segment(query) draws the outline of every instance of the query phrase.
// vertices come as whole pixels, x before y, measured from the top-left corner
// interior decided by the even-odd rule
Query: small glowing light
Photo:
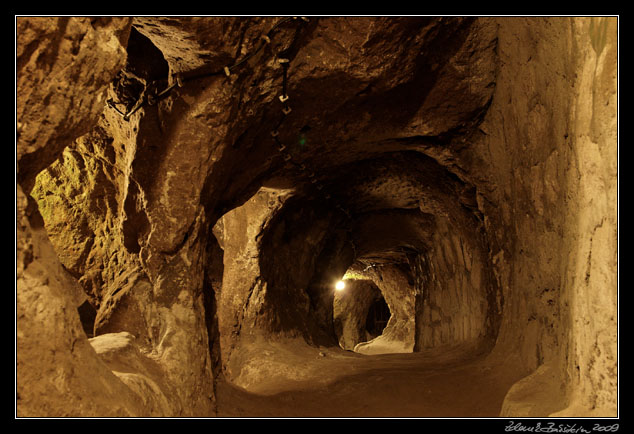
[[[343,290],[345,287],[345,282],[341,280],[337,282],[335,288],[339,291]]]

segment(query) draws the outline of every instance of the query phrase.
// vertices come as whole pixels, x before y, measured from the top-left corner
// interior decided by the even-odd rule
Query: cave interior
[[[478,417],[615,416],[617,403],[616,150],[616,22],[614,18],[532,17],[140,17],[25,17],[17,19],[17,373],[17,413],[27,416],[362,417]]]

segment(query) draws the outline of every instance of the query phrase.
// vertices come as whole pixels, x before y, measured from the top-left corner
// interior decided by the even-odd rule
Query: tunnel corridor
[[[380,336],[387,325],[388,322],[391,315],[389,307],[382,296],[379,298],[373,301],[367,314],[365,326],[365,330],[368,336],[366,336],[367,340],[371,340],[372,338]]]
[[[617,19],[613,17],[137,17],[16,17],[16,217],[16,415],[23,417],[334,417],[501,418],[511,417],[616,417],[618,412],[617,141]]]

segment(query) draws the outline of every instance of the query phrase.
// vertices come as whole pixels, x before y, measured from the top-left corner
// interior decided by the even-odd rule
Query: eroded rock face
[[[47,236],[43,221],[34,200],[28,196],[36,174],[57,158],[61,150],[78,135],[90,130],[103,108],[103,96],[107,86],[123,63],[125,38],[130,26],[130,19],[94,20],[79,18],[17,18],[18,52],[18,126],[17,156],[18,170],[17,203],[17,293],[16,297],[17,343],[17,416],[140,416],[148,413],[137,402],[138,397],[107,368],[90,347],[80,324],[76,308],[87,298],[77,288],[78,283],[59,261],[56,253]]]
[[[141,397],[143,405],[152,417],[161,416],[172,413],[181,404],[175,399],[176,393],[170,387],[170,383],[165,381],[164,375],[158,363],[147,355],[142,354],[135,342],[136,338],[128,332],[102,334],[88,341],[97,354],[120,380]]]
[[[498,189],[478,199],[484,211],[496,273],[503,289],[504,314],[494,354],[520,354],[531,370],[551,362],[559,366],[560,391],[569,393],[570,407],[560,414],[616,414],[616,388],[604,383],[592,392],[578,394],[590,381],[597,385],[598,373],[590,366],[597,366],[614,381],[616,364],[614,333],[616,329],[613,313],[616,307],[615,258],[616,227],[616,141],[610,139],[614,131],[616,87],[616,63],[612,61],[616,48],[615,19],[592,19],[514,20],[501,22],[499,53],[505,66],[499,72],[496,93],[486,119],[480,127],[485,134],[474,142],[472,165],[488,167]],[[580,334],[567,327],[582,322],[586,331]],[[549,410],[554,412],[565,406],[566,400],[562,399]],[[593,279],[599,276],[601,289],[591,290]],[[589,119],[603,119],[601,128]],[[589,255],[591,245],[598,246],[595,254]],[[584,355],[571,348],[586,348]],[[517,37],[523,44],[510,42]]]
[[[60,24],[50,19],[19,19],[18,39],[20,64],[18,118],[25,121],[19,125],[18,152],[18,180],[28,191],[35,183],[34,175],[56,158],[61,157],[41,179],[34,192],[65,268],[61,268],[55,255],[36,254],[45,250],[48,239],[28,235],[33,223],[20,223],[18,233],[27,240],[18,244],[18,256],[24,255],[24,274],[20,270],[17,286],[20,294],[19,389],[18,413],[26,415],[126,416],[191,414],[207,415],[213,412],[213,388],[202,296],[202,269],[191,282],[183,281],[179,266],[204,263],[205,259],[198,250],[206,246],[206,238],[191,237],[176,261],[167,261],[161,281],[155,286],[150,285],[150,268],[142,269],[134,244],[126,241],[125,222],[138,217],[139,189],[131,168],[136,149],[128,140],[134,127],[115,117],[102,117],[96,130],[82,137],[62,157],[61,150],[81,134],[92,129],[104,107],[106,89],[127,59],[119,41],[125,44],[131,23],[130,19],[96,20],[70,18]],[[97,308],[97,331],[128,331],[139,337],[139,342],[158,359],[162,372],[174,386],[171,406],[159,405],[144,393],[150,389],[133,380],[121,382],[90,349],[80,326],[76,308],[84,299],[47,277],[56,267],[72,281],[77,277]],[[59,318],[58,325],[38,332],[37,318],[28,311],[38,306],[31,300],[35,295],[47,306],[49,318]],[[39,284],[30,281],[31,269],[42,262]],[[36,355],[52,345],[53,359],[42,359]],[[50,369],[59,373],[46,375],[47,381],[32,380]],[[38,220],[39,214],[32,204],[29,218]],[[27,219],[24,206],[19,208],[18,219]],[[185,287],[185,291],[174,291],[175,280]],[[46,392],[49,383],[57,385],[57,392]],[[185,253],[190,247],[195,253],[190,262]],[[31,381],[41,385],[41,389],[28,386]],[[30,394],[45,395],[43,399],[32,398]],[[66,345],[58,341],[69,335]],[[46,92],[40,98],[32,92]]]
[[[77,308],[85,297],[78,284],[58,260],[54,249],[47,237],[42,220],[33,200],[28,198],[18,185],[17,192],[17,204],[18,218],[16,319],[17,335],[16,373],[17,377],[17,415],[21,417],[63,416],[139,416],[148,415],[143,406],[138,404],[138,397],[120,381],[94,352],[88,343],[77,313]]]
[[[311,17],[309,21],[268,17],[140,17],[132,19],[18,18],[18,348],[18,410],[26,415],[123,415],[208,416],[214,413],[213,381],[220,374],[245,387],[257,387],[277,374],[299,381],[306,374],[280,356],[289,348],[338,347],[333,284],[354,264],[365,270],[384,296],[393,317],[381,336],[358,350],[376,354],[390,348],[405,352],[449,345],[491,349],[491,358],[518,355],[517,370],[527,375],[545,365],[511,391],[504,411],[535,415],[560,410],[569,398],[568,414],[584,415],[592,409],[610,415],[615,408],[616,183],[615,140],[615,36],[613,20],[554,18]],[[563,393],[550,407],[517,398],[543,380]],[[74,310],[87,300],[96,312],[91,350]],[[36,370],[53,371],[56,364],[68,370],[37,380]],[[49,348],[53,355],[36,363],[38,348]],[[346,349],[358,338],[344,332]],[[585,315],[592,305],[607,315]],[[48,331],[33,321],[46,315]],[[155,92],[174,85],[160,100]],[[115,407],[109,404],[115,395],[123,397]],[[99,395],[89,406],[84,397]],[[278,99],[285,88],[289,101]],[[63,400],[72,410],[58,408]]]
[[[415,263],[419,301],[416,311],[417,348],[429,348],[441,345],[453,345],[470,341],[489,340],[489,346],[497,334],[501,310],[501,295],[487,262],[487,250],[481,239],[474,234],[462,232],[455,227],[449,226],[446,220],[438,218],[429,252],[417,257]]]
[[[17,158],[19,163],[18,180],[28,193],[31,189],[35,176],[55,160],[64,148],[77,137],[90,131],[103,111],[106,91],[113,77],[121,68],[125,59],[125,48],[131,24],[131,18],[98,18],[62,17],[58,18],[18,17],[16,21],[17,51],[17,119]]]
[[[226,214],[215,226],[214,231],[223,250],[224,268],[221,287],[216,294],[218,305],[218,321],[220,336],[220,347],[224,365],[231,377],[230,355],[239,344],[238,338],[259,331],[254,326],[263,309],[263,299],[266,295],[267,283],[261,277],[262,272],[259,260],[259,252],[263,230],[283,204],[290,191],[285,194],[263,190],[243,205]]]

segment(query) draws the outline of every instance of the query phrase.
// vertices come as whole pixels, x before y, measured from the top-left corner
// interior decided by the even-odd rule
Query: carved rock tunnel
[[[616,21],[608,18],[348,17],[64,17],[17,17],[17,203],[16,379],[18,416],[409,416],[613,416],[616,411],[617,358],[616,201]],[[339,293],[333,285],[342,278],[347,287]]]

